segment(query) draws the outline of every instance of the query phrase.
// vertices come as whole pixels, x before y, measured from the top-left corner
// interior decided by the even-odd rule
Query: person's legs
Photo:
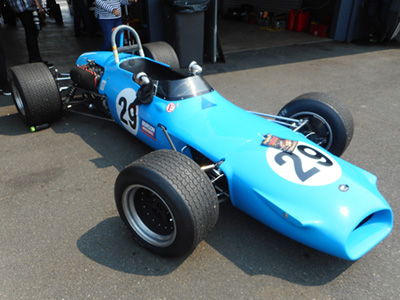
[[[0,87],[7,83],[7,76],[6,63],[6,59],[5,54],[3,48],[1,38],[0,41]]]
[[[0,93],[2,93],[5,95],[10,95],[10,92],[8,86],[7,78],[6,59],[5,54],[3,48],[1,38],[0,40]]]
[[[101,31],[102,31],[104,41],[101,47],[100,46],[100,51],[110,51],[111,49],[111,31],[113,27],[112,26],[112,20],[108,19],[98,19]]]
[[[90,35],[94,34],[95,30],[90,19],[90,13],[88,8],[84,2],[83,0],[72,0],[73,7],[74,11],[74,23],[75,35],[77,36],[81,35],[81,20],[82,20],[87,31]]]
[[[117,26],[122,24],[122,20],[123,19],[120,18],[116,19],[99,19],[99,24],[103,34],[104,42],[100,49],[102,51],[108,51],[112,50],[111,40],[112,30]]]
[[[72,0],[72,4],[74,15],[74,30],[75,36],[77,36],[81,35],[81,18],[80,2],[81,0]]]
[[[117,28],[116,27],[123,24],[122,19],[123,18],[117,18],[119,19],[114,19],[114,23],[113,28]],[[119,34],[117,37],[117,42],[116,40],[117,46],[118,48],[120,45],[120,39],[121,35]]]
[[[81,8],[82,20],[84,24],[89,35],[93,35],[95,33],[95,29],[90,16],[90,12],[89,9],[83,1],[81,3]]]
[[[26,11],[17,15],[20,19],[25,31],[26,43],[28,51],[29,57],[29,62],[41,62],[42,60],[38,44],[38,38],[39,32],[36,28],[33,20],[33,16],[31,11]]]

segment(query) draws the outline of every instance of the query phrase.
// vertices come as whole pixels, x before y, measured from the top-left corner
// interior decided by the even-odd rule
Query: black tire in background
[[[280,116],[296,119],[308,120],[308,123],[298,131],[309,137],[308,138],[312,141],[318,144],[336,156],[342,155],[351,142],[354,130],[354,124],[351,112],[344,103],[334,96],[322,93],[308,93],[297,97],[283,107],[277,115]]]
[[[155,42],[144,44],[143,43],[143,48],[145,56],[152,59],[156,60],[156,61],[164,63],[168,65],[172,68],[179,69],[180,65],[179,60],[175,51],[167,42],[159,41],[160,42]]]
[[[392,40],[398,36],[400,31],[400,0],[391,0],[390,4],[389,5],[386,17],[384,21],[385,29],[385,34],[383,38],[384,39],[388,41]]]
[[[9,69],[8,77],[15,105],[23,121],[29,126],[34,126],[59,120],[62,116],[62,103],[58,87],[53,76],[47,66],[43,63],[32,63],[30,64],[15,66]]]
[[[219,205],[215,190],[208,177],[193,160],[182,154],[171,150],[158,150],[145,155],[122,170],[115,183],[115,199],[118,212],[123,220],[140,244],[157,254],[164,256],[180,256],[188,254],[205,238],[217,222],[219,210]]]

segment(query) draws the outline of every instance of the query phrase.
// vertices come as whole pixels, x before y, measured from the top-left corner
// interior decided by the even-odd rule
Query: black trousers
[[[1,39],[2,39],[1,34],[0,36],[0,88],[7,86],[7,78],[6,59],[5,54],[4,52]]]
[[[95,30],[94,29],[91,20],[90,16],[90,12],[88,8],[85,3],[87,1],[81,0],[72,0],[72,2],[74,13],[74,27],[75,35],[79,35],[81,31],[81,19],[83,22],[85,27],[89,34],[93,34]]]
[[[20,19],[25,31],[26,44],[29,56],[29,61],[30,63],[35,62],[41,62],[42,60],[38,44],[38,38],[39,32],[35,26],[33,19],[32,11],[26,11],[17,14],[18,18]]]

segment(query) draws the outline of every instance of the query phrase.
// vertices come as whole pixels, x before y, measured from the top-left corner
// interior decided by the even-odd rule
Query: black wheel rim
[[[125,189],[123,194],[122,205],[124,213],[128,222],[137,235],[145,241],[150,244],[157,247],[166,247],[170,245],[174,242],[176,235],[176,228],[175,219],[170,209],[164,200],[153,190],[147,187],[140,185],[131,185]]]
[[[298,132],[302,133],[309,139],[323,148],[328,149],[332,146],[333,138],[333,134],[332,129],[328,122],[321,116],[315,113],[311,112],[300,112],[291,116],[291,118],[300,120],[301,122],[308,121],[305,125],[298,130]]]

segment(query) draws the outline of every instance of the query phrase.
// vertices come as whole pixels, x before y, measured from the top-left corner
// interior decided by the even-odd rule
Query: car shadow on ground
[[[90,160],[95,164],[97,168],[115,167],[119,171],[137,159],[151,151],[151,148],[141,142],[114,122],[109,120],[103,120],[81,115],[70,111],[64,112],[64,118],[51,127],[57,133],[72,133],[78,135],[88,145],[98,153],[100,157]]]
[[[220,208],[220,213],[218,223],[213,232],[206,239],[207,244],[208,243],[215,249],[244,272],[250,276],[261,275],[266,275],[276,277],[291,282],[307,286],[316,286],[325,284],[333,280],[341,274],[354,263],[320,252],[286,237],[279,233],[267,227],[234,207],[229,203],[223,203]]]
[[[209,235],[190,255],[178,258],[165,258],[154,254],[144,248],[137,243],[119,217],[108,218],[89,230],[78,239],[77,247],[84,255],[100,264],[121,272],[144,276],[162,276],[170,274],[180,267],[187,260],[197,260],[199,256],[213,256],[212,252],[217,251],[229,261],[249,276],[264,275],[271,276],[306,286],[314,286],[323,285],[330,282],[336,278],[352,265],[352,262],[344,260],[325,254],[293,241],[266,227],[233,207],[228,202],[221,205],[218,223]],[[203,242],[212,247],[201,247]]]
[[[77,114],[70,111],[65,111],[62,120],[50,124],[50,129],[44,129],[53,131],[57,134],[73,133],[80,137],[83,141],[99,153],[101,157],[91,160],[98,168],[105,168],[111,166],[115,166],[119,171],[128,164],[152,150],[149,147],[136,139],[113,122],[109,121],[101,120]],[[0,135],[13,136],[17,136],[27,134],[32,134],[27,126],[24,124],[15,107],[11,97],[7,97],[4,101],[1,98],[0,105]]]

